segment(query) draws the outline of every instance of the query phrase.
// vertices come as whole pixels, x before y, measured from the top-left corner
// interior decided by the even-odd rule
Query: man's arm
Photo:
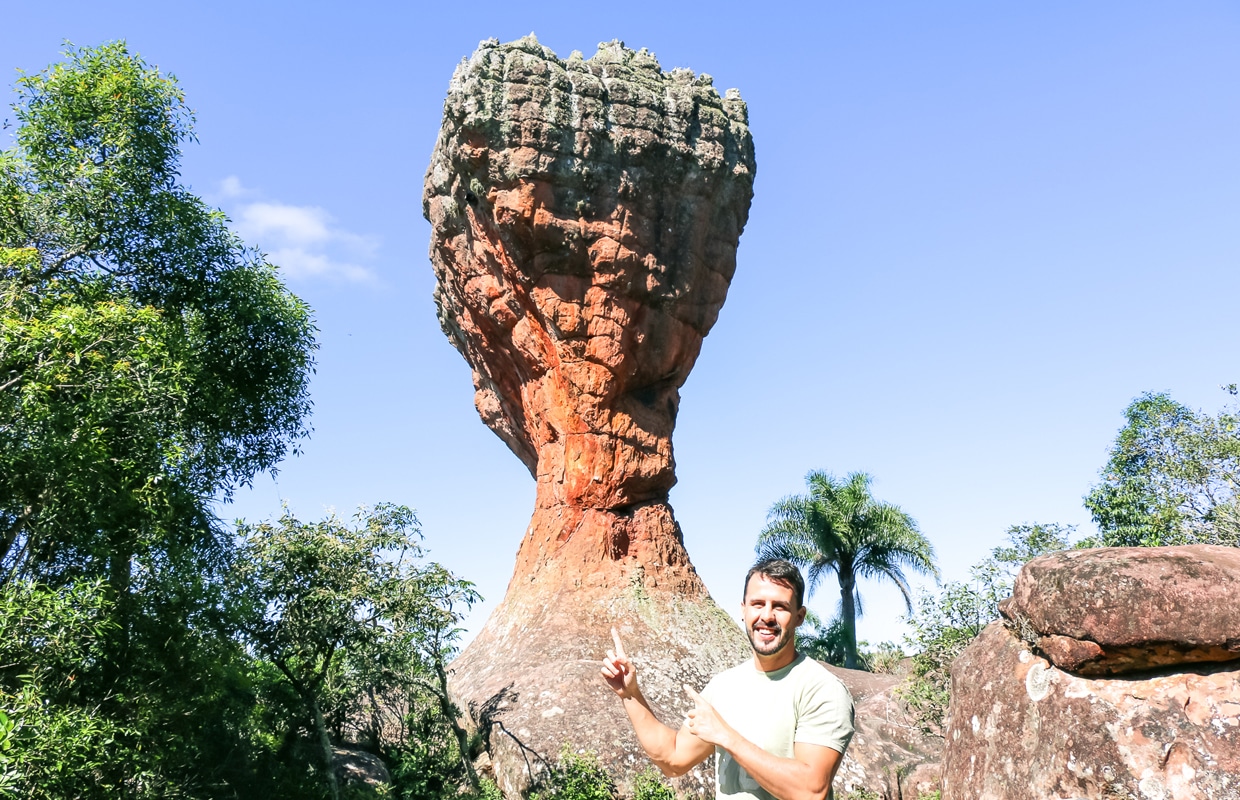
[[[696,706],[689,713],[688,730],[701,740],[718,746],[729,752],[738,765],[761,786],[780,800],[822,800],[827,796],[836,772],[842,760],[842,754],[830,747],[794,742],[794,757],[789,759],[771,754],[743,737],[723,720],[712,706],[693,689],[687,686],[686,690]]]
[[[668,778],[682,775],[713,754],[714,747],[689,731],[687,725],[675,730],[660,722],[653,713],[638,686],[635,669],[624,651],[615,628],[611,631],[616,650],[608,650],[602,665],[601,674],[609,686],[620,698],[640,743],[652,761]]]

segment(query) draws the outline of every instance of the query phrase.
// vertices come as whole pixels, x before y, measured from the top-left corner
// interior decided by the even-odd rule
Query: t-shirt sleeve
[[[797,725],[794,741],[828,747],[844,754],[854,732],[854,710],[852,698],[846,686],[823,668],[823,676],[810,682],[803,688],[798,706]]]

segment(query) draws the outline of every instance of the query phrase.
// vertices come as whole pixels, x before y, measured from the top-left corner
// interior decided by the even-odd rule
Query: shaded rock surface
[[[1000,622],[994,622],[965,651],[952,666],[952,696],[943,766],[943,798],[1004,800],[1052,798],[1170,800],[1234,800],[1240,797],[1240,673],[1234,664],[1195,664],[1189,670],[1102,677],[1079,676],[1062,670],[1034,652]]]
[[[483,42],[452,78],[422,200],[433,229],[430,253],[437,280],[435,297],[442,329],[472,367],[476,406],[483,420],[528,467],[537,484],[534,515],[520,545],[509,589],[478,636],[453,664],[452,690],[489,737],[493,773],[508,796],[515,796],[562,746],[594,750],[625,777],[646,765],[621,709],[596,674],[613,624],[620,628],[652,704],[673,724],[688,707],[680,684],[703,685],[710,676],[744,658],[748,649],[738,625],[716,607],[688,558],[667,497],[675,480],[671,441],[681,388],[725,299],[752,194],[754,160],[745,104],[733,90],[721,98],[708,76],[681,69],[665,74],[653,55],[608,42],[593,57],[560,59],[531,36],[513,43]],[[696,795],[714,791],[708,769],[679,780],[678,790]]]
[[[834,783],[837,797],[862,790],[876,794],[884,800],[913,800],[938,788],[943,743],[940,738],[924,735],[892,692],[904,681],[902,677],[846,669],[823,664],[846,684],[854,700],[856,731]]]
[[[1014,584],[1013,595],[1000,609],[1016,630],[1043,655],[1060,668],[1086,675],[1118,674],[1180,664],[1240,660],[1240,549],[1210,545],[1148,548],[1138,547],[1063,551],[1035,558],[1023,567]]]
[[[377,755],[361,749],[340,747],[333,747],[332,764],[339,786],[343,789],[355,788],[376,790],[387,786],[391,781],[390,773],[385,763]]]

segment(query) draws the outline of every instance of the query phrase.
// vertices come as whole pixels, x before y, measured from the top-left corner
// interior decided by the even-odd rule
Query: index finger
[[[611,629],[611,634],[615,647],[615,652],[618,657],[622,658],[627,657],[617,631],[614,625]]]

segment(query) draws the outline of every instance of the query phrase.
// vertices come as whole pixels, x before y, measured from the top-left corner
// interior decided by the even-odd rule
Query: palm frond
[[[786,560],[803,569],[812,568],[817,552],[810,543],[803,542],[789,537],[773,536],[760,541],[756,549],[759,559],[777,558]]]
[[[939,577],[933,546],[920,532],[914,519],[897,506],[875,500],[871,493],[872,478],[865,472],[851,472],[842,480],[824,471],[812,471],[806,475],[807,494],[787,496],[773,505],[768,513],[766,525],[759,536],[756,550],[764,557],[784,558],[805,570],[807,595],[811,595],[826,575],[834,572],[844,585],[856,577],[886,579],[896,585],[911,612],[912,597],[905,569]],[[853,619],[844,620],[844,597],[840,598],[840,619],[843,629],[855,633],[855,619],[863,614],[861,591],[853,586]],[[855,662],[855,640],[847,643]]]
[[[883,576],[889,579],[899,590],[905,602],[907,612],[911,614],[913,609],[911,588],[905,576],[899,567],[890,565],[880,568],[876,568],[870,576],[873,577]]]
[[[807,596],[812,596],[820,583],[822,578],[826,575],[837,571],[838,567],[837,562],[823,557],[819,554],[809,565],[807,569],[806,580],[806,590]]]

